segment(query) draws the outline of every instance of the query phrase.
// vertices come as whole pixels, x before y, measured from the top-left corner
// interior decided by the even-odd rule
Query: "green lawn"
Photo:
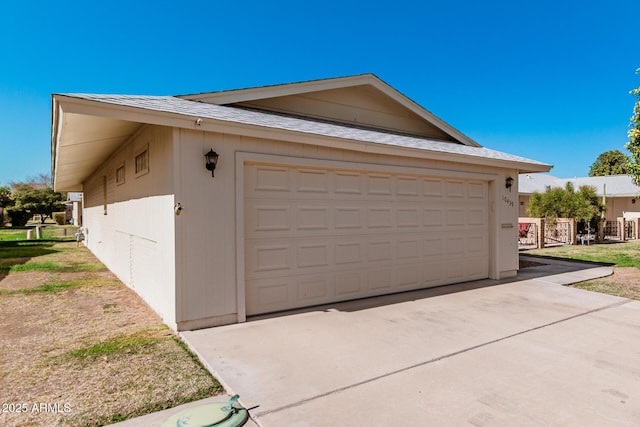
[[[40,228],[42,231],[42,239],[48,240],[71,239],[75,239],[75,232],[77,227],[68,225],[62,226],[48,224]],[[35,239],[36,233],[35,226],[27,226],[23,227],[0,227],[0,242],[5,241],[17,241],[26,240],[28,230],[32,230],[32,238]]]
[[[604,263],[614,265],[618,267],[635,267],[640,268],[640,241],[626,241],[628,242],[585,245],[576,245],[546,248],[520,252],[521,254],[548,257],[585,261]]]

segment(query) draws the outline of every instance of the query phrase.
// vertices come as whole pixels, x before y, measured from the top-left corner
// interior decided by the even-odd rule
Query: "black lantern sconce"
[[[513,184],[514,179],[510,176],[508,176],[505,181],[505,186],[511,193],[511,189]]]
[[[205,154],[206,164],[206,169],[210,170],[212,174],[212,177],[214,177],[214,172],[218,161],[219,155],[212,149],[211,148],[209,152]]]

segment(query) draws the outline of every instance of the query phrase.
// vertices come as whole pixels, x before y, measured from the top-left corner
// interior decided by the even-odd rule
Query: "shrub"
[[[58,225],[65,225],[66,221],[66,212],[55,212],[53,215],[55,223]]]
[[[31,213],[25,210],[12,208],[8,208],[7,211],[8,215],[11,219],[12,226],[25,226],[31,217]]]

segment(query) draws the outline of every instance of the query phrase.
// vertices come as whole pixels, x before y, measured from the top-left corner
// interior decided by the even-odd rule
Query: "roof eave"
[[[63,113],[58,101],[53,93],[52,96],[52,113],[51,111],[52,121],[51,146],[51,171],[52,183],[54,191],[63,191],[59,189],[56,171],[57,171],[59,142],[60,137],[59,133],[61,126],[61,122]]]
[[[260,125],[233,122],[212,118],[203,118],[197,125],[196,116],[178,113],[153,110],[73,97],[68,95],[53,95],[53,102],[52,147],[52,174],[55,186],[58,182],[57,173],[60,160],[58,154],[62,115],[66,112],[140,123],[203,131],[207,131],[286,141],[319,146],[388,155],[400,155],[452,162],[481,165],[504,168],[517,169],[519,173],[548,172],[553,166],[544,164],[484,157],[458,153],[450,153],[420,148],[405,147],[309,133]],[[64,191],[82,191],[82,183],[86,177],[78,177],[57,190]]]

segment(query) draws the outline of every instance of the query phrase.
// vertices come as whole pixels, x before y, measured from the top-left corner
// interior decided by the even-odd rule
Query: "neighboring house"
[[[71,219],[73,225],[78,226],[82,226],[82,192],[68,192],[68,201],[71,205],[71,210],[70,219],[68,216],[67,220]]]
[[[596,189],[596,193],[600,198],[605,196],[606,204],[605,220],[613,222],[620,218],[631,213],[640,212],[640,202],[638,202],[640,187],[636,186],[629,175],[619,175],[563,179],[554,177],[550,175],[541,173],[519,174],[519,217],[529,217],[528,208],[529,201],[532,193],[537,192],[542,193],[546,191],[547,187],[553,187],[564,188],[567,182],[571,182],[576,190],[582,186],[591,186]]]
[[[83,191],[85,243],[121,280],[141,295],[172,329],[185,330],[245,321],[246,316],[479,279],[513,277],[518,269],[517,226],[517,173],[547,172],[550,165],[484,148],[374,76],[366,75],[184,96],[53,94],[52,145],[55,191]],[[205,156],[212,149],[220,156],[214,174],[205,167]]]

